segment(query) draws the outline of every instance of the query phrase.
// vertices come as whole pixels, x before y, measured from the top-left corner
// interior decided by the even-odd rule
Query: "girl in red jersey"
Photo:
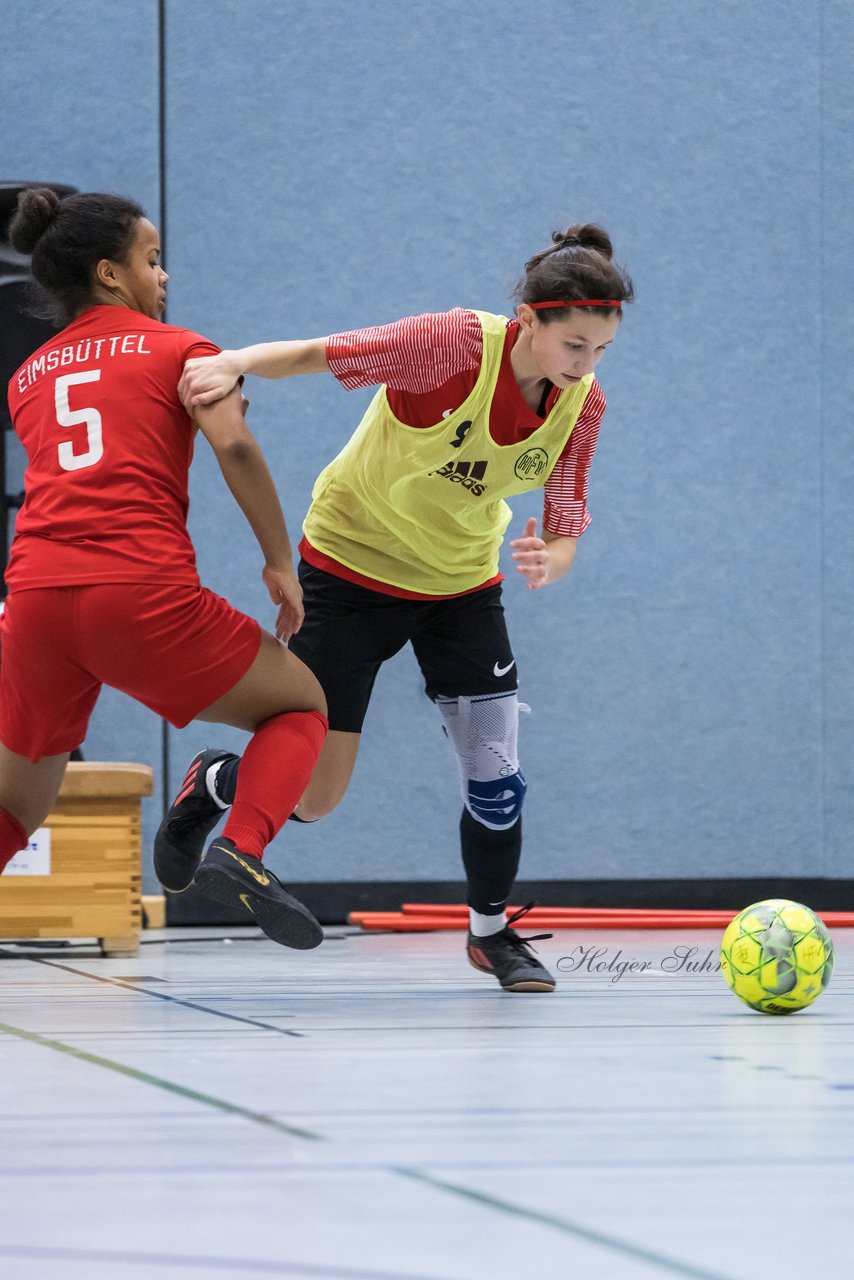
[[[497,554],[511,515],[504,498],[545,486],[543,535],[532,518],[512,546],[517,569],[532,591],[565,577],[587,523],[587,477],[605,401],[592,371],[618,331],[622,303],[633,300],[631,279],[613,263],[610,238],[600,227],[585,224],[554,235],[550,246],[527,262],[515,319],[462,309],[316,340],[269,343],[187,361],[180,390],[188,406],[208,405],[231,390],[244,372],[270,377],[330,371],[347,387],[381,385],[354,436],[316,482],[300,548],[307,623],[289,646],[318,676],[328,699],[331,732],[294,817],[309,823],[334,809],[349,786],[362,726],[378,667],[410,641],[458,758],[464,807],[459,827],[470,909],[469,961],[511,991],[552,991],[555,981],[513,929],[504,912],[518,868],[521,848],[521,810],[526,788],[517,755],[517,673],[504,622]],[[193,857],[179,797],[161,826],[155,846],[163,865]],[[212,787],[225,804],[232,798],[238,761],[218,756]]]
[[[176,386],[188,358],[214,355],[219,349],[197,334],[161,322],[168,276],[159,262],[159,234],[136,203],[106,194],[77,194],[60,201],[48,188],[24,190],[9,235],[15,249],[32,255],[32,273],[65,327],[28,360],[10,382],[11,419],[27,453],[25,492],[9,563],[0,678],[0,871],[41,824],[53,805],[70,752],[81,742],[103,683],[120,689],[181,728],[194,718],[232,725],[252,732],[224,833],[189,870],[176,861],[165,887],[178,891],[195,879],[200,889],[227,905],[242,904],[269,937],[287,946],[306,950],[319,944],[323,933],[317,922],[262,864],[262,853],[303,794],[327,733],[326,702],[317,678],[281,643],[299,631],[305,614],[282,510],[260,449],[244,423],[239,389],[187,416]],[[277,638],[200,585],[187,527],[188,475],[197,428],[211,445],[227,484],[255,534],[264,557],[263,580],[278,611]],[[202,840],[211,828],[204,771],[196,768],[181,787],[185,831]]]

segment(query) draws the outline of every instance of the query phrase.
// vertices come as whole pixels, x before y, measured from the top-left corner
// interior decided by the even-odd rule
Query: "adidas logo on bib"
[[[487,468],[487,461],[481,460],[472,462],[462,461],[451,461],[430,474],[445,478],[454,483],[459,484],[470,492],[472,496],[479,497],[485,492],[487,486],[484,482],[484,478]]]

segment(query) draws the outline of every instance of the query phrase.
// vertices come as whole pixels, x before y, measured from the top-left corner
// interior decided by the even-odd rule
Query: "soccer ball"
[[[748,906],[732,920],[723,935],[720,956],[722,972],[731,990],[745,1003],[757,1011],[772,1014],[787,1014],[811,1004],[828,985],[834,966],[834,948],[829,932],[823,922],[806,906],[786,899],[770,899]]]

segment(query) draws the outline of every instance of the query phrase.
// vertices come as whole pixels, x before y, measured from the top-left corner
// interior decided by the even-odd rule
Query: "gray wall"
[[[850,240],[854,10],[841,0],[728,0],[704,7],[673,0],[414,1],[400,7],[358,0],[166,0],[166,195],[170,317],[227,344],[318,334],[461,304],[506,312],[521,265],[557,227],[579,218],[603,221],[635,278],[639,298],[599,373],[610,401],[590,484],[593,521],[567,584],[529,594],[508,574],[506,602],[527,703],[521,746],[528,779],[526,878],[851,875],[854,684],[849,631],[854,603],[854,450],[849,440],[852,310]],[[3,99],[0,177],[51,179],[128,192],[158,215],[158,16],[155,1],[33,0],[26,9],[5,0],[0,71]],[[339,811],[314,829],[285,829],[272,864],[293,880],[456,878],[457,772],[409,653],[380,676],[352,791]],[[353,429],[368,397],[316,378],[251,386],[251,421],[268,455],[296,534],[315,475]],[[251,537],[201,448],[192,479],[192,524],[204,581],[271,623]],[[160,723],[119,695],[105,694],[91,727],[88,755],[159,763]],[[190,755],[208,739],[240,745],[243,735],[197,727],[171,734],[174,788]],[[514,527],[540,506],[519,502]],[[160,806],[148,802],[148,841]]]

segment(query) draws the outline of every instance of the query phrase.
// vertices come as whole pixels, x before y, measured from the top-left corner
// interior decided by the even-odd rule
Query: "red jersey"
[[[482,362],[483,332],[476,313],[458,307],[445,313],[426,313],[382,326],[336,334],[327,338],[326,353],[331,372],[348,389],[385,384],[389,406],[397,419],[410,427],[431,427],[461,406],[475,386]],[[543,528],[554,535],[579,537],[590,524],[587,500],[589,470],[606,401],[600,385],[594,379],[574,429],[545,486]],[[508,326],[501,367],[491,407],[489,429],[493,439],[500,445],[514,444],[536,431],[553,407],[560,391],[552,385],[536,411],[527,404],[514,377],[510,356],[519,331],[518,322],[510,320]],[[387,594],[415,598],[414,594],[368,579],[317,551],[304,537],[299,547],[302,554],[313,566]],[[484,586],[502,580],[500,574]]]
[[[61,585],[155,580],[161,584],[199,584],[194,551],[186,526],[188,507],[188,470],[192,458],[195,427],[178,398],[177,386],[187,358],[217,354],[219,348],[194,332],[164,324],[123,306],[100,305],[87,310],[30,357],[10,380],[9,401],[12,422],[27,454],[24,503],[18,515],[6,582],[12,590]]]

